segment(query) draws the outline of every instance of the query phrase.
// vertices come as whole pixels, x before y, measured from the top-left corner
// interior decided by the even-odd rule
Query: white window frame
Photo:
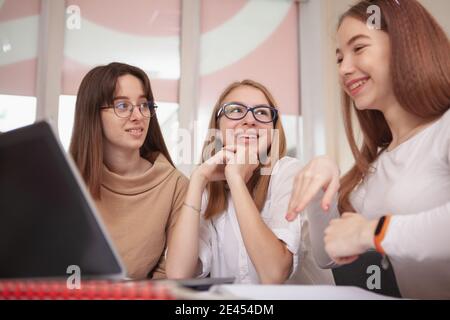
[[[321,43],[317,41],[319,34],[324,32],[316,26],[322,13],[322,8],[325,0],[293,0],[299,3],[299,57],[300,79],[309,79],[301,82],[299,107],[302,112],[297,121],[297,157],[309,158],[323,151],[325,137],[323,133],[324,123],[323,72],[315,72],[324,69],[319,60],[314,57],[317,53],[323,52]],[[57,133],[58,131],[58,119],[59,97],[61,93],[62,66],[63,62],[66,12],[66,1],[41,0],[41,11],[39,33],[38,64],[36,84],[37,112],[36,120],[48,119]],[[200,46],[201,0],[181,1],[180,64],[181,68],[179,84],[179,127],[193,131],[195,124],[198,119],[198,103],[200,59]],[[189,173],[193,165],[184,164],[180,168],[183,172]],[[196,141],[191,141],[191,153],[194,158]]]

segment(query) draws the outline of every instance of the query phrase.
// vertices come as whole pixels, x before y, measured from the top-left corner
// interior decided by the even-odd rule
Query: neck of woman
[[[130,177],[142,175],[144,173],[152,167],[152,165],[148,160],[144,159],[140,156],[139,150],[126,151],[122,150],[104,150],[104,163],[110,171],[122,176]]]
[[[421,118],[405,110],[397,103],[396,103],[382,111],[392,134],[393,138],[388,150],[391,150],[409,139],[429,125],[430,121],[426,119]]]

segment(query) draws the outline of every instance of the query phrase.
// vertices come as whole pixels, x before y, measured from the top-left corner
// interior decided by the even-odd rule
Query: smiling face
[[[145,118],[140,112],[138,107],[135,107],[131,115],[127,118],[121,118],[117,116],[112,108],[102,110],[101,117],[104,139],[103,145],[106,153],[110,153],[116,151],[130,151],[139,152],[139,148],[143,145],[149,128],[150,118]],[[142,83],[137,77],[128,74],[119,77],[116,84],[116,89],[114,95],[114,104],[122,102],[131,102],[134,106],[147,101],[144,91]]]
[[[390,105],[396,100],[394,95],[390,71],[390,54],[391,56],[389,37],[387,33],[381,30],[369,29],[366,24],[359,20],[352,17],[346,17],[340,26],[337,33],[337,45],[336,56],[339,69],[339,76],[340,84],[343,89],[351,98],[359,110],[370,109],[383,110],[386,106]]]
[[[244,118],[239,120],[231,120],[222,114],[218,121],[219,128],[224,138],[223,144],[225,145],[237,145],[235,144],[257,146],[259,152],[267,151],[271,144],[272,137],[271,134],[271,130],[274,127],[273,122],[265,123],[260,122],[255,119],[252,112],[248,112]],[[262,105],[269,106],[269,102],[261,90],[247,85],[242,85],[232,90],[225,98],[222,104],[233,102],[237,102],[250,107]]]

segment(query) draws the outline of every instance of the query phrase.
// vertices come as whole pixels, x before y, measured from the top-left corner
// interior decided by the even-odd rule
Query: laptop
[[[92,200],[72,160],[65,152],[48,123],[44,121],[8,132],[0,135],[0,279],[37,278],[50,278],[67,277],[78,269],[82,278],[86,278],[119,280],[125,278],[125,270],[122,262],[109,237]]]

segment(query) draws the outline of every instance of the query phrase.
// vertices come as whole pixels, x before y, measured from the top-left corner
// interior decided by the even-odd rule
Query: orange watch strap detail
[[[378,235],[375,235],[375,239],[374,240],[376,251],[384,255],[385,255],[385,252],[381,244],[384,239],[386,233],[390,222],[391,216],[392,215],[387,215],[384,222],[381,230]]]

